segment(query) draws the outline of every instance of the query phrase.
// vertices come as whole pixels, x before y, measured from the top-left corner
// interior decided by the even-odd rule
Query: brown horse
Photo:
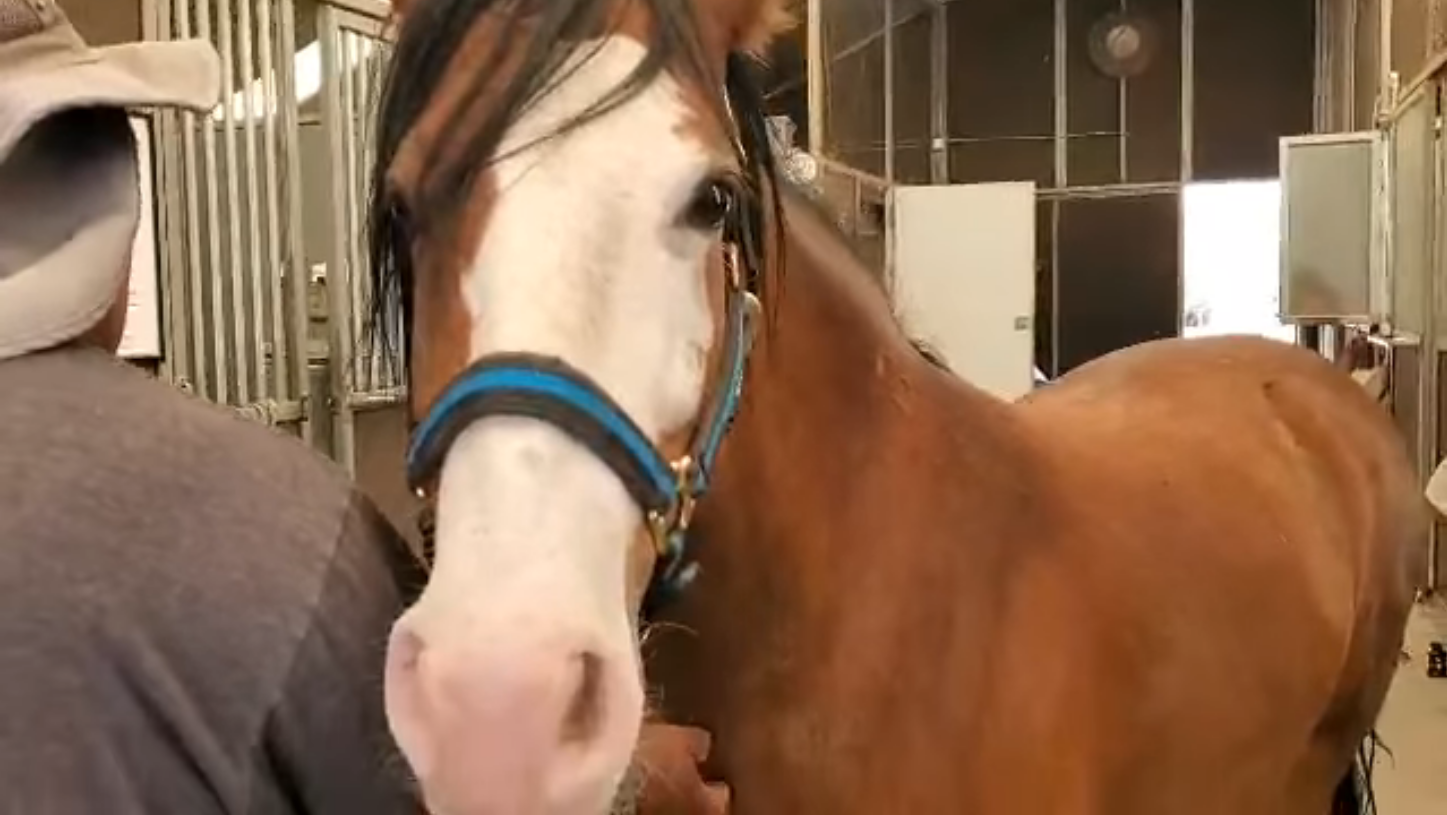
[[[901,812],[1321,815],[1328,812],[1390,685],[1412,592],[1408,576],[1423,521],[1420,500],[1403,448],[1385,414],[1343,373],[1309,352],[1270,341],[1240,338],[1159,342],[1124,351],[1084,367],[1013,406],[998,402],[920,359],[827,223],[793,205],[787,209],[789,282],[752,362],[745,403],[698,526],[704,575],[677,614],[679,634],[658,637],[650,674],[667,692],[669,711],[715,731],[715,769],[732,783],[739,812],[799,814]]]
[[[1349,379],[1309,353],[1257,340],[1153,344],[1102,360],[1014,407],[991,399],[926,361],[899,331],[885,299],[825,221],[776,187],[762,105],[740,52],[762,46],[780,18],[778,0],[413,0],[404,16],[381,110],[371,237],[376,283],[408,325],[415,430],[408,475],[437,505],[435,567],[422,599],[398,624],[388,652],[388,718],[432,805],[442,815],[596,815],[607,808],[634,755],[645,705],[636,632],[639,602],[670,600],[694,575],[685,543],[704,489],[694,538],[704,570],[678,610],[691,636],[662,635],[657,665],[668,710],[716,730],[715,758],[743,812],[797,815],[898,812],[1322,815],[1376,714],[1392,672],[1409,602],[1408,545],[1420,527],[1419,494],[1390,424]],[[750,356],[756,293],[768,317]]]

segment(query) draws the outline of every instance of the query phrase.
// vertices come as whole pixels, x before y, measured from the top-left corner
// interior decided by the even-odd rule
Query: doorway
[[[1280,181],[1262,180],[1193,183],[1185,186],[1182,196],[1183,252],[1182,336],[1197,337],[1227,334],[1252,334],[1294,343],[1295,328],[1280,321]]]

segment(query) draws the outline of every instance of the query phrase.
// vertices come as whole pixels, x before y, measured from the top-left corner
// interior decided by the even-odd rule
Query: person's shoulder
[[[76,425],[79,417],[89,417],[88,428],[70,433],[71,441],[91,466],[113,471],[120,479],[150,486],[156,495],[168,495],[171,503],[207,514],[232,508],[257,526],[269,526],[273,520],[298,526],[298,512],[334,528],[354,508],[358,499],[355,487],[339,467],[308,446],[291,428],[268,426],[157,379],[121,361],[95,354],[62,352],[36,364],[44,367],[45,410],[55,415],[57,423]]]
[[[162,382],[144,382],[154,403],[154,415],[164,421],[152,422],[154,430],[165,434],[170,443],[193,464],[225,462],[222,476],[284,487],[286,479],[304,479],[313,487],[337,490],[339,495],[349,493],[351,488],[341,468],[307,445],[301,437],[299,425],[269,424],[230,408],[219,406],[194,395],[176,391]]]

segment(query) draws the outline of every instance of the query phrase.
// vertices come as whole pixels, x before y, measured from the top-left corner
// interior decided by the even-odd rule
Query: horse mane
[[[942,370],[948,371],[952,370],[942,352],[930,342],[918,337],[911,337],[909,341],[914,348],[924,359]]]
[[[434,0],[413,4],[400,23],[393,54],[382,85],[365,230],[371,282],[371,332],[400,362],[404,379],[409,369],[413,325],[414,249],[420,239],[460,210],[489,166],[504,157],[496,154],[510,127],[536,103],[558,88],[576,69],[598,54],[599,38],[613,32],[617,21],[617,0]],[[652,18],[646,57],[632,73],[580,114],[520,151],[567,134],[630,101],[667,70],[678,68],[705,87],[718,87],[719,79],[707,66],[692,3],[673,0],[631,0],[644,5]],[[736,123],[739,158],[745,178],[761,201],[768,196],[779,229],[784,221],[778,189],[780,175],[770,144],[765,101],[752,55],[731,52],[722,81],[727,108],[716,104],[719,121]],[[446,82],[466,82],[467,103],[452,112],[444,130],[457,133],[465,121],[465,133],[429,155],[409,202],[392,185],[388,174],[408,137]],[[489,20],[497,22],[501,42],[510,43],[488,54],[479,71],[451,71],[477,25]],[[502,70],[511,49],[526,49],[516,67]],[[475,110],[486,94],[496,101],[484,110]],[[775,241],[781,270],[783,241]]]

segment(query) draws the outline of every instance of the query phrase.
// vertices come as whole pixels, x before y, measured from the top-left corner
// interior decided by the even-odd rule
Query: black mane
[[[499,145],[514,121],[594,55],[584,43],[607,33],[608,17],[617,0],[424,0],[415,4],[400,29],[384,82],[377,115],[375,150],[367,219],[367,240],[373,299],[370,305],[373,333],[408,367],[413,326],[414,245],[461,208],[485,169],[498,158]],[[471,78],[466,103],[452,115],[448,133],[462,120],[474,120],[475,107],[488,89],[496,101],[480,125],[472,129],[445,162],[430,156],[411,202],[404,202],[388,184],[388,172],[403,141],[431,103],[468,36],[485,16],[499,21],[502,41],[526,50],[518,68],[501,88],[493,88],[506,54],[500,47]],[[679,66],[707,87],[721,85],[704,62],[691,0],[632,0],[645,4],[655,23],[645,59],[629,77],[549,137],[560,136],[603,115],[637,95],[665,71]],[[722,84],[736,126],[741,164],[759,202],[768,194],[777,225],[782,223],[776,166],[769,139],[765,103],[752,60],[740,54],[731,54]],[[728,121],[726,112],[719,106],[720,121]]]

